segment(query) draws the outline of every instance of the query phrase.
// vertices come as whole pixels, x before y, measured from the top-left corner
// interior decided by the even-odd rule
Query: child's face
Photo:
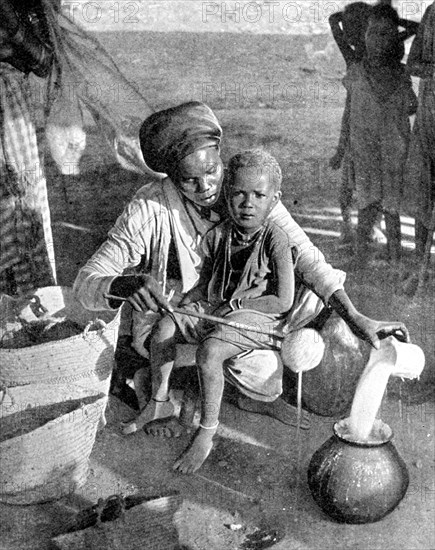
[[[378,65],[387,65],[395,55],[399,39],[397,26],[391,21],[387,19],[381,19],[379,20],[369,20],[369,24],[365,35],[365,39],[367,55],[371,63]]]
[[[348,43],[352,46],[358,49],[365,49],[365,33],[366,27],[362,26],[356,27],[358,28],[353,28],[349,26],[344,27],[344,35]]]
[[[275,190],[269,168],[266,166],[262,167],[244,167],[239,169],[234,176],[233,185],[226,190],[226,194],[231,216],[240,230],[245,233],[253,233],[262,225],[272,209],[279,200],[281,196],[281,192]]]

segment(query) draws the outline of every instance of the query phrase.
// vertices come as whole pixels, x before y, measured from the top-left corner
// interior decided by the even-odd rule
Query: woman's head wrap
[[[145,162],[151,170],[162,173],[167,173],[176,166],[179,161],[199,149],[209,146],[219,145],[222,134],[222,130],[218,121],[212,110],[202,102],[188,102],[175,107],[154,113],[143,122],[140,131],[140,145]]]

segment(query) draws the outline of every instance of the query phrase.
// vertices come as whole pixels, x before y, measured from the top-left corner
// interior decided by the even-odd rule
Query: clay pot
[[[317,367],[304,373],[303,377],[302,396],[305,408],[318,415],[325,416],[333,416],[344,415],[350,408],[358,381],[367,363],[370,353],[370,345],[357,338],[342,319],[334,315],[325,324],[320,333],[325,343],[325,348],[322,361]]]
[[[314,500],[327,515],[338,522],[356,524],[375,522],[381,519],[393,510],[405,495],[409,482],[409,477],[406,465],[391,442],[392,430],[387,426],[389,434],[382,440],[361,443],[347,440],[337,432],[337,424],[334,424],[334,435],[315,452],[310,462],[308,470],[308,485]]]

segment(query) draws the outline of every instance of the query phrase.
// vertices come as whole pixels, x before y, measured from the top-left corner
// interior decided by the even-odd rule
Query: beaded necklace
[[[263,224],[255,233],[249,236],[249,239],[244,239],[245,235],[241,234],[233,225],[228,232],[226,251],[226,255],[228,266],[228,270],[225,275],[225,281],[223,291],[223,295],[225,295],[231,282],[232,274],[237,272],[231,262],[233,241],[235,246],[242,248],[246,248],[255,243],[254,247],[253,247],[245,266],[256,255],[262,239],[261,239],[267,227]]]
[[[247,246],[251,244],[264,232],[265,226],[263,225],[252,234],[244,234],[239,231],[236,226],[232,226],[232,230],[229,233],[229,238],[230,244],[231,246],[234,239],[235,246]]]

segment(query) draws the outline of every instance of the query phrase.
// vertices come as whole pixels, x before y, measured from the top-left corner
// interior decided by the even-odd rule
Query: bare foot
[[[157,419],[167,418],[173,416],[174,411],[174,407],[172,403],[169,399],[166,401],[157,401],[152,398],[141,412],[133,421],[126,423],[122,423],[122,431],[123,435],[128,435],[134,433],[140,429],[146,424]]]
[[[384,242],[386,237],[385,236],[380,227],[380,225],[375,225],[372,230],[371,233],[370,238],[371,242],[376,243],[380,243]]]
[[[210,453],[213,447],[213,443],[212,439],[216,432],[217,428],[213,429],[204,429],[200,427],[194,436],[188,447],[176,461],[173,466],[173,470],[186,474],[191,474],[197,471],[202,465]]]
[[[179,421],[176,417],[167,418],[157,419],[150,422],[145,425],[143,429],[149,435],[153,435],[153,436],[170,438],[174,437],[176,438],[181,436],[186,432],[186,428],[181,425]]]
[[[266,415],[271,417],[287,425],[293,426],[297,427],[297,408],[285,402],[281,397],[272,402],[267,402],[257,401],[245,396],[239,396],[237,404],[240,409],[255,413]],[[310,429],[310,419],[309,415],[306,411],[302,410],[301,424],[299,428],[306,430]]]
[[[351,223],[342,222],[341,228],[340,239],[340,244],[344,246],[347,246],[353,244],[355,240],[355,233]]]

